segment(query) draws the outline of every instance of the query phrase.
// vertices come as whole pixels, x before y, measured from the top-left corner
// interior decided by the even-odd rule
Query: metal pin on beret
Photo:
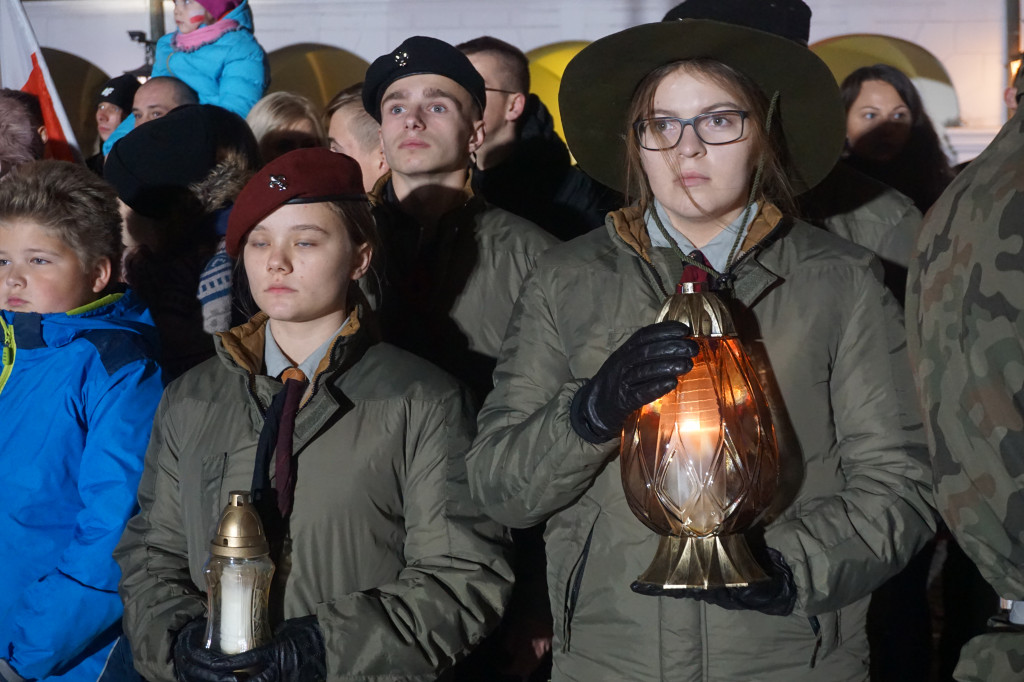
[[[415,36],[407,39],[394,50],[375,59],[366,72],[362,94],[363,107],[376,121],[381,122],[381,101],[385,92],[390,85],[401,78],[423,74],[435,74],[449,78],[465,89],[473,98],[483,112],[486,99],[485,81],[464,54],[452,45],[433,37]]]
[[[302,148],[287,153],[270,162],[251,178],[239,194],[229,217],[225,246],[229,256],[237,259],[247,233],[265,218],[283,205],[340,201],[366,201],[360,168],[357,162],[343,154],[336,153],[324,148]]]

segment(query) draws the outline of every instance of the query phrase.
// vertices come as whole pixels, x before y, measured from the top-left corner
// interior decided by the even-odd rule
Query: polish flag
[[[46,147],[46,157],[73,161],[80,157],[77,141],[55,87],[39,45],[20,0],[0,0],[0,87],[22,90],[36,95],[39,99],[48,136]]]

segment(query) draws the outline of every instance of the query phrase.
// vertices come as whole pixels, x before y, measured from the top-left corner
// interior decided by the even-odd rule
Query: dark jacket
[[[451,378],[420,359],[387,344],[372,344],[354,315],[322,361],[296,417],[294,437],[297,479],[285,548],[276,568],[270,606],[288,618],[316,614],[327,646],[327,680],[433,680],[497,624],[511,588],[511,574],[505,554],[505,533],[469,500],[463,459],[474,425],[461,390]],[[138,670],[151,682],[174,682],[170,657],[175,633],[187,622],[206,613],[203,567],[228,491],[250,489],[264,412],[282,383],[262,374],[266,316],[261,313],[248,324],[217,336],[217,356],[170,384],[158,411],[139,494],[141,513],[131,520],[115,555],[125,574],[119,588],[125,603],[125,626]]]
[[[414,219],[400,210],[390,180],[390,174],[380,180],[370,195],[383,247],[376,252],[374,264],[367,286],[381,291],[376,307],[381,321],[384,339],[430,360],[470,386],[479,400],[491,389],[491,374],[520,286],[539,256],[557,241],[525,219],[490,205],[467,189],[463,203],[443,216],[429,237]]]
[[[617,193],[595,181],[573,165],[566,145],[554,130],[554,121],[545,106],[535,94],[529,94],[523,114],[517,122],[516,137],[510,156],[497,165],[486,170],[474,169],[472,181],[473,189],[490,203],[533,222],[557,238],[566,241],[603,225],[606,212],[621,207],[621,198]]]

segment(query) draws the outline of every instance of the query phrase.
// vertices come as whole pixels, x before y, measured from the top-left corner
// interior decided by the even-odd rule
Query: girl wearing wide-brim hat
[[[870,253],[800,221],[790,213],[793,195],[812,187],[832,168],[843,143],[843,116],[835,82],[824,64],[805,48],[776,35],[711,21],[686,20],[634,27],[592,43],[567,66],[559,100],[568,143],[583,170],[632,197],[632,206],[608,215],[605,228],[548,251],[524,285],[495,372],[496,387],[483,406],[469,463],[470,487],[489,515],[515,528],[547,521],[548,582],[554,618],[554,680],[867,680],[868,650],[864,624],[869,593],[901,568],[934,531],[927,458],[907,362],[900,309],[882,283],[880,265]],[[730,307],[746,349],[755,360],[773,407],[781,461],[778,495],[758,534],[769,579],[745,587],[673,591],[674,597],[635,593],[629,588],[650,562],[660,539],[632,515],[623,492],[618,452],[626,415],[672,389],[696,352],[687,327],[678,322],[651,323],[685,271],[702,270]],[[698,248],[711,266],[696,266]]]

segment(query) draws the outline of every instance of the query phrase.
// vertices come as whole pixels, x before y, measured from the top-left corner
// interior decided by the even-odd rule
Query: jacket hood
[[[241,4],[227,14],[224,18],[238,22],[241,27],[251,32],[254,28],[252,11],[249,7],[248,0],[243,0]]]
[[[196,196],[204,213],[208,214],[230,206],[248,181],[256,171],[250,166],[243,154],[231,151],[200,181],[189,186],[190,191]]]
[[[19,347],[26,348],[42,345],[55,348],[66,345],[90,332],[109,330],[127,331],[141,336],[148,345],[156,349],[159,343],[157,330],[151,314],[141,299],[130,289],[122,293],[116,293],[105,296],[90,304],[66,313],[35,313],[0,311],[5,323],[13,327]]]

